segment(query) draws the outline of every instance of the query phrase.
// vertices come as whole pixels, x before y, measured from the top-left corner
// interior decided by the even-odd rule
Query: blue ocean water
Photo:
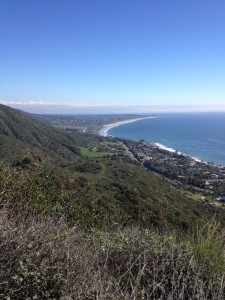
[[[208,162],[225,165],[225,112],[220,112],[216,113],[168,113],[160,114],[155,118],[147,119],[125,124],[111,128],[107,134],[115,137],[130,138],[136,140],[144,139],[145,140],[160,144],[166,147],[172,148],[181,152]]]

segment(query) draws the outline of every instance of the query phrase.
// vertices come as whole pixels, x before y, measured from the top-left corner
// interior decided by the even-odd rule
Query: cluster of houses
[[[115,153],[120,153],[124,151],[124,149],[122,145],[118,143],[114,143],[110,144],[112,143],[101,142],[98,146],[95,146],[91,148],[90,147],[90,151],[95,152],[108,152],[113,153],[117,154]]]
[[[166,170],[173,171],[173,179],[191,185],[196,186],[196,189],[200,187],[209,192],[209,194],[214,194],[217,201],[225,202],[225,166],[219,166],[212,163],[201,162],[190,157],[191,156],[184,155],[176,151],[168,151],[168,150],[159,148],[156,144],[143,140],[137,141],[126,139],[116,139],[111,142],[101,142],[96,146],[89,149],[93,152],[106,152],[115,153],[115,155],[119,155],[124,152],[124,145],[130,153],[135,159],[145,166],[146,166],[146,162],[150,165],[160,167]],[[168,172],[164,174],[159,173],[166,177]],[[188,176],[192,180],[187,180]],[[200,185],[198,185],[200,181]]]
[[[162,167],[168,170],[172,170],[177,173],[175,177],[181,180],[185,177],[189,175],[193,178],[194,177],[199,180],[205,185],[208,190],[214,190],[218,196],[218,191],[223,192],[216,200],[225,202],[225,166],[219,165],[221,166],[216,165],[213,163],[202,162],[194,159],[190,156],[184,155],[176,151],[170,151],[163,149],[159,148],[156,144],[143,140],[139,141],[129,140],[125,140],[125,144],[133,154],[137,160],[143,164],[147,162],[151,166],[155,166]]]

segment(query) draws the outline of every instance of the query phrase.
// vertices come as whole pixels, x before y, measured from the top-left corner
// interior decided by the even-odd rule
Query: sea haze
[[[133,123],[125,124],[112,128],[108,131],[108,135],[116,137],[127,138],[138,140],[142,139],[163,145],[165,147],[171,148],[199,159],[209,162],[225,165],[225,112],[219,112],[217,113],[176,113],[160,114],[155,118],[138,121]]]

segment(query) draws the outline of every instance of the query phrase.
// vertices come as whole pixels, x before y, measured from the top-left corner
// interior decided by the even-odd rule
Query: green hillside
[[[27,156],[36,162],[53,163],[57,164],[62,163],[76,161],[80,154],[77,145],[82,142],[83,138],[78,134],[68,134],[52,127],[43,124],[30,117],[29,115],[19,110],[16,110],[0,104],[0,159],[9,162],[20,160]]]
[[[24,212],[35,215],[63,217],[71,224],[79,223],[83,228],[107,228],[115,225],[124,226],[137,225],[146,228],[157,228],[161,230],[184,232],[192,231],[198,222],[203,220],[207,221],[215,217],[221,224],[225,224],[225,215],[224,210],[216,209],[211,206],[189,198],[177,191],[174,186],[140,167],[129,163],[123,163],[102,158],[103,159],[84,159],[73,165],[73,170],[66,169],[62,170],[43,167],[34,167],[27,170],[18,168],[11,170],[3,166],[0,171],[0,189],[3,193],[0,199],[1,206],[8,211],[15,208],[18,213]]]

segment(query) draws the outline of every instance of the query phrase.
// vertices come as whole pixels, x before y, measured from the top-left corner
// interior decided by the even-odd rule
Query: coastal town
[[[107,135],[106,131],[110,128],[125,123],[136,120],[152,117],[156,116],[152,114],[119,114],[97,115],[50,115],[32,114],[32,117],[48,125],[62,129],[67,131],[72,130],[88,133],[98,134],[99,133],[102,135]]]
[[[211,194],[219,195],[225,193],[225,167],[221,165],[217,165],[213,163],[207,162],[199,161],[187,155],[179,153],[178,151],[169,151],[160,147],[153,143],[143,140],[139,141],[135,141],[128,139],[122,139],[123,142],[138,161],[147,169],[163,176],[178,183],[181,183],[187,186],[193,187],[204,192]]]
[[[197,200],[208,203],[215,206],[225,207],[225,166],[215,164],[211,162],[206,162],[197,160],[187,155],[182,154],[177,151],[170,151],[161,148],[157,145],[148,141],[142,140],[138,141],[108,137],[108,142],[101,142],[98,147],[90,150],[99,153],[103,151],[111,156],[111,159],[125,159],[128,157],[137,163],[142,165],[146,169],[152,172],[176,185],[176,187],[195,200]]]

